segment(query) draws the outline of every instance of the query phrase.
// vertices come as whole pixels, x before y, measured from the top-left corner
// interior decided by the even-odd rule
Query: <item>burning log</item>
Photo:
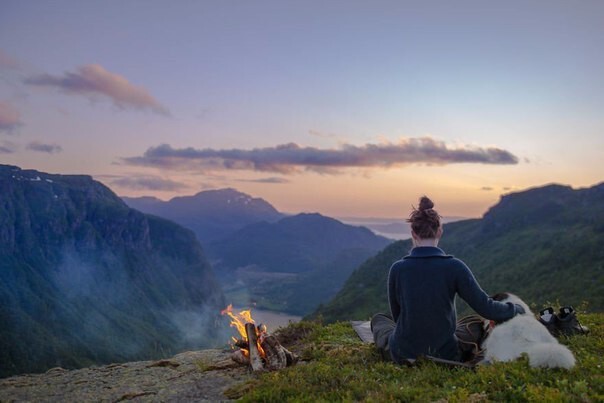
[[[237,341],[233,345],[239,348],[248,350],[249,349],[249,345],[247,341],[242,339],[237,339]]]
[[[220,313],[227,315],[232,319],[230,324],[237,329],[241,337],[239,340],[232,336],[233,345],[241,349],[231,353],[231,359],[236,362],[243,365],[249,365],[253,371],[270,370],[278,370],[294,364],[298,361],[298,356],[288,350],[280,344],[276,337],[267,334],[267,327],[263,324],[255,325],[251,315],[251,311],[247,310],[234,314],[232,310],[232,304]]]
[[[267,370],[276,370],[284,368],[287,366],[287,361],[286,354],[283,348],[276,338],[277,337],[270,335],[272,336],[266,336],[261,344],[261,346],[265,353],[266,364]]]
[[[252,323],[245,323],[245,329],[249,346],[249,357],[250,365],[253,371],[258,371],[264,369],[261,357],[261,354],[258,348],[258,341],[256,331],[256,326]]]
[[[235,350],[231,355],[231,359],[237,363],[243,365],[249,365],[250,361],[248,357],[242,350]]]

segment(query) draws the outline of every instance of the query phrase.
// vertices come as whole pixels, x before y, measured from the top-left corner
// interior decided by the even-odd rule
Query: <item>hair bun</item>
[[[424,196],[420,198],[419,209],[419,211],[423,211],[426,210],[431,209],[434,207],[434,203],[426,196]]]

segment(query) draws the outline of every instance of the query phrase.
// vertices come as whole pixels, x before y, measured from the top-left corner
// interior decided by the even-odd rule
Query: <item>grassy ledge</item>
[[[461,368],[450,369],[427,362],[414,367],[405,367],[381,361],[373,346],[362,344],[348,323],[341,322],[326,326],[309,322],[290,325],[284,332],[289,333],[303,332],[306,336],[294,346],[302,356],[304,362],[281,371],[261,374],[250,382],[228,391],[228,396],[246,401],[411,401],[448,401],[452,402],[487,401],[604,401],[604,314],[584,314],[580,316],[582,323],[590,328],[590,335],[564,338],[560,341],[569,347],[577,359],[577,366],[569,371],[530,368],[526,359],[508,363],[498,363],[470,370]]]

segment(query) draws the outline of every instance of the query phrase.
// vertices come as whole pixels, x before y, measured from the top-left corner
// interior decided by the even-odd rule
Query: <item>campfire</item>
[[[232,305],[221,311],[221,315],[227,315],[231,320],[230,325],[238,330],[240,338],[232,337],[232,349],[238,348],[232,353],[231,357],[234,361],[243,365],[249,365],[253,371],[269,370],[269,371],[281,369],[296,363],[299,358],[294,354],[281,345],[275,336],[268,334],[266,325],[260,324],[256,324],[251,314],[251,310],[243,310],[238,313],[234,313]]]

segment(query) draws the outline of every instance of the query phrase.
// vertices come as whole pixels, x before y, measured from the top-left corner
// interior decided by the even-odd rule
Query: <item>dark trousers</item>
[[[469,315],[457,321],[455,334],[458,340],[458,346],[460,354],[460,361],[465,362],[478,362],[481,358],[481,344],[486,336],[484,326],[485,320],[478,315]],[[392,361],[388,344],[389,338],[396,326],[396,324],[390,315],[378,313],[371,320],[371,328],[374,338],[375,345],[384,360]]]
[[[372,317],[370,324],[372,333],[373,333],[375,345],[383,359],[387,361],[392,361],[389,346],[389,338],[396,326],[396,324],[390,315],[379,313]]]

